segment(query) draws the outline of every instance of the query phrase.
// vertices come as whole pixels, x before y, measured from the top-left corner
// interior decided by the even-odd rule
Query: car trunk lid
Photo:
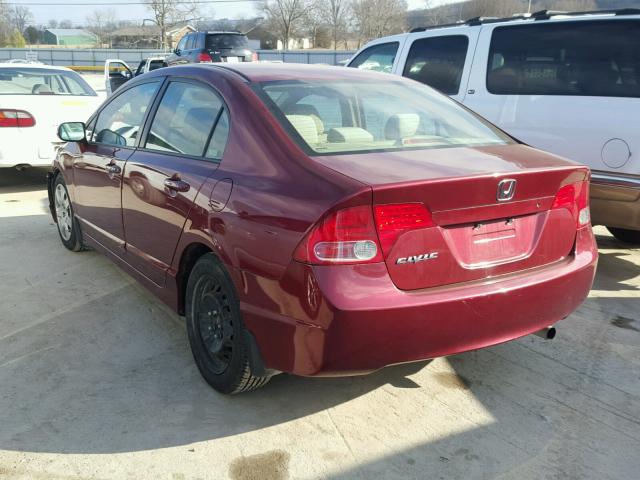
[[[424,204],[431,215],[432,223],[423,228],[408,229],[399,234],[392,245],[382,248],[388,271],[397,288],[410,290],[464,282],[523,270],[555,262],[570,254],[575,239],[577,224],[573,213],[565,208],[553,208],[559,190],[566,185],[584,182],[589,177],[587,168],[521,146],[465,150],[467,163],[458,163],[459,151],[447,156],[447,150],[394,152],[386,157],[386,170],[393,181],[375,177],[376,162],[372,162],[368,168],[349,161],[349,156],[340,156],[346,167],[341,168],[335,157],[318,161],[371,184],[374,210],[377,216],[379,206],[403,204]],[[423,155],[422,170],[418,167],[419,155]],[[402,164],[409,173],[398,171]]]

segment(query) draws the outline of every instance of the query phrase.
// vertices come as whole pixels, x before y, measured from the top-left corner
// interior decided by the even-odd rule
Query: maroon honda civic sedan
[[[450,99],[414,81],[378,73],[322,66],[257,64],[175,66],[140,76],[124,85],[85,123],[65,123],[58,132],[65,142],[49,176],[50,208],[64,246],[76,252],[91,246],[107,255],[186,319],[188,335],[197,366],[207,382],[222,393],[235,393],[258,388],[278,371],[304,375],[351,375],[369,372],[391,364],[428,359],[488,346],[545,330],[570,314],[588,296],[598,257],[588,215],[588,168],[523,145]]]

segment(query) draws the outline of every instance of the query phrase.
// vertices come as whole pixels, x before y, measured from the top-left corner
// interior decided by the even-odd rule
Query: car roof
[[[0,68],[14,68],[27,69],[31,68],[36,69],[60,70],[67,71],[74,71],[71,69],[66,67],[60,66],[55,66],[38,63],[16,63],[0,62]]]
[[[314,64],[276,63],[256,62],[242,62],[231,64],[222,63],[210,64],[198,64],[197,68],[208,69],[222,69],[234,72],[240,75],[250,82],[259,82],[285,80],[321,80],[325,81],[336,80],[370,80],[377,76],[380,80],[397,81],[399,77],[391,76],[387,74],[344,67]],[[176,69],[181,67],[171,67]]]
[[[237,31],[207,31],[203,33],[210,34],[220,34],[239,35],[246,35],[242,33]]]
[[[530,13],[517,14],[510,17],[475,17],[467,20],[454,23],[413,28],[410,32],[384,38],[389,39],[395,37],[400,37],[407,36],[422,32],[459,27],[473,27],[492,24],[509,25],[522,25],[536,23],[544,23],[558,21],[566,22],[569,21],[602,20],[610,19],[613,17],[625,17],[640,18],[640,9],[634,8],[622,8],[616,9],[572,12],[566,11],[541,10],[536,12]]]

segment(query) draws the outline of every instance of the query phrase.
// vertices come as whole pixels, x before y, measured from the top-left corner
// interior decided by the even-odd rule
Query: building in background
[[[43,43],[48,45],[69,46],[77,47],[86,46],[95,46],[98,42],[97,36],[87,30],[79,29],[45,29],[43,36]]]
[[[147,25],[145,26],[139,26],[125,27],[114,31],[109,37],[112,48],[160,48],[160,28],[156,25]],[[173,26],[168,28],[166,34],[166,45],[171,50],[175,47],[183,36],[190,32],[197,31],[194,27],[188,24],[183,24]]]

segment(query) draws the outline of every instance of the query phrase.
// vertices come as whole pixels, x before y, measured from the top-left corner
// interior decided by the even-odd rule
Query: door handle
[[[190,184],[182,180],[174,178],[169,178],[164,180],[164,186],[168,189],[177,192],[186,192],[190,190]]]
[[[109,178],[112,179],[117,175],[119,175],[122,171],[121,167],[112,161],[112,162],[106,165],[106,171]]]

